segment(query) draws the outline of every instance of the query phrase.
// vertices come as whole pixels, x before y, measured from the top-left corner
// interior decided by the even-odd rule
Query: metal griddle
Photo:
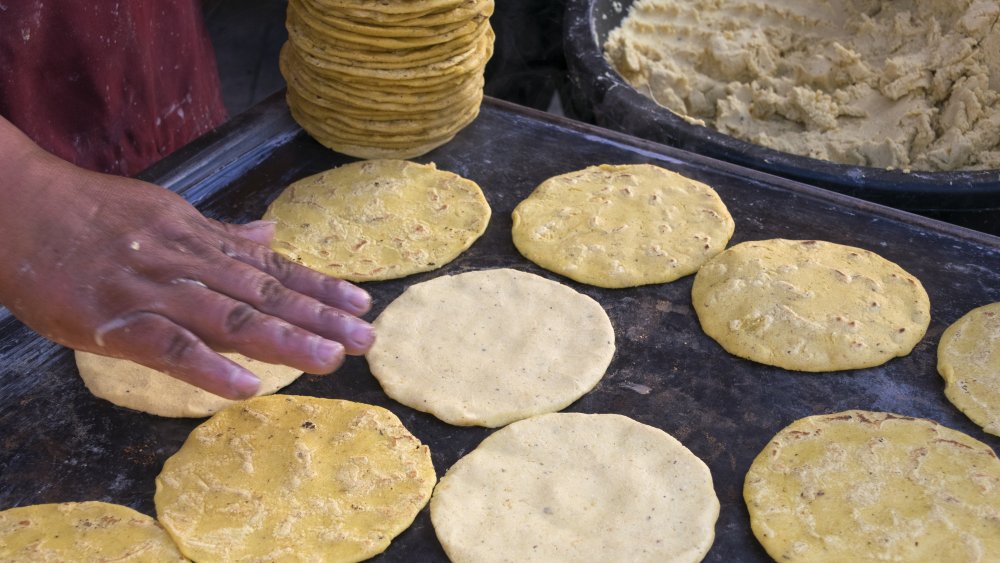
[[[706,561],[768,561],[752,534],[742,496],[743,477],[752,460],[775,433],[798,417],[858,408],[930,418],[1000,448],[1000,438],[986,434],[946,401],[935,366],[937,341],[946,326],[976,306],[1000,300],[1000,238],[949,225],[655,144],[488,99],[479,118],[447,145],[419,159],[478,182],[494,211],[488,230],[466,253],[440,270],[393,281],[364,284],[376,300],[371,320],[408,286],[440,275],[508,266],[560,281],[598,300],[608,312],[616,330],[617,351],[605,378],[567,411],[623,414],[672,434],[710,466],[721,505],[715,543]],[[717,190],[737,221],[733,243],[766,238],[820,239],[867,248],[895,262],[920,279],[930,294],[932,321],[927,335],[911,354],[876,368],[821,374],[795,373],[734,358],[703,334],[690,304],[691,276],[672,283],[610,291],[579,284],[536,267],[517,253],[510,238],[512,208],[545,178],[597,164],[651,162],[706,182]],[[0,509],[45,502],[100,500],[123,504],[153,515],[154,479],[165,461],[201,420],[167,419],[119,408],[89,395],[77,375],[70,351],[42,339],[0,311]],[[144,177],[181,193],[211,217],[233,222],[256,220],[284,186],[297,179],[350,161],[309,139],[290,118],[280,93],[213,134],[149,169]],[[451,426],[390,400],[371,376],[363,358],[353,358],[329,377],[305,376],[282,392],[353,400],[387,407],[429,447],[439,476],[493,430]],[[446,561],[425,509],[378,561]]]

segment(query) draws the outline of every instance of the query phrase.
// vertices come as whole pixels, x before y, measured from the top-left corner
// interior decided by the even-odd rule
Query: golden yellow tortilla
[[[812,416],[795,421],[777,434],[754,460],[745,478],[744,496],[749,510],[753,532],[771,557],[780,562],[840,563],[847,561],[993,562],[1000,553],[1000,461],[988,445],[929,420],[884,413],[855,410],[833,414]]]
[[[430,112],[420,116],[401,116],[397,119],[390,119],[394,116],[389,112],[385,112],[376,119],[348,115],[331,108],[315,104],[310,99],[301,97],[293,90],[289,89],[286,94],[289,101],[294,103],[301,112],[308,115],[317,122],[331,127],[331,134],[341,136],[353,135],[360,139],[368,139],[384,137],[389,141],[433,139],[447,133],[455,134],[454,125],[464,117],[478,113],[481,97],[481,90],[474,92],[472,97],[465,100],[456,100],[451,112]]]
[[[896,264],[868,250],[823,241],[772,239],[740,243],[711,258],[696,274],[692,289],[693,305],[703,330],[731,354],[758,362],[793,370],[815,372],[856,369],[880,365],[893,358],[908,355],[924,335],[930,322],[930,305],[928,295],[919,281]]]
[[[279,68],[288,85],[286,98],[293,118],[320,144],[347,155],[367,159],[391,158],[404,159],[421,155],[451,140],[456,133],[473,121],[479,112],[485,66],[493,52],[494,35],[488,19],[493,10],[493,0],[456,0],[449,2],[332,2],[325,0],[294,0],[289,3],[286,24],[289,37],[279,57]]]
[[[696,271],[707,260],[723,250],[734,232],[734,222],[723,202],[711,187],[671,171],[649,164],[595,166],[547,179],[513,210],[513,242],[522,255],[545,268],[580,282],[607,288],[621,288],[672,281]]]
[[[277,222],[273,249],[290,259],[327,274],[356,282],[391,279],[442,267],[467,249],[485,230],[491,214],[489,205],[477,184],[453,173],[439,170],[432,164],[421,164],[400,160],[373,160],[356,162],[299,180],[291,185],[270,204],[263,218]]]
[[[206,417],[235,402],[209,392],[163,373],[130,361],[76,350],[75,359],[80,376],[89,391],[94,395],[116,405],[164,417]],[[302,375],[302,371],[286,366],[265,363],[236,353],[226,353],[222,355],[253,373],[261,380],[257,395],[271,394],[290,384]]]
[[[294,16],[298,22],[308,26],[308,33],[314,34],[318,37],[386,50],[417,49],[454,41],[481,30],[481,26],[485,25],[486,18],[469,18],[444,27],[440,26],[429,28],[422,26],[393,26],[394,32],[387,33],[376,27],[352,30],[343,29],[348,25],[343,24],[337,25],[338,18],[332,17],[322,18],[315,9],[310,9],[307,2],[300,3],[294,1],[288,2],[288,18],[290,22]]]
[[[311,0],[318,6],[331,9],[356,10],[363,10],[388,14],[424,14],[459,7],[465,0],[410,0],[402,1],[368,0]]]
[[[951,402],[987,432],[1000,436],[1000,302],[982,306],[972,310],[950,326],[943,333],[937,350],[938,358],[937,369],[945,381],[945,394]]]
[[[426,16],[406,19],[407,25],[392,25],[392,22],[372,23],[362,19],[352,18],[347,14],[333,10],[322,10],[311,0],[290,0],[288,4],[294,4],[298,10],[307,13],[309,18],[320,21],[326,26],[344,32],[349,32],[355,35],[369,37],[426,37],[448,32],[466,25],[475,18],[460,14],[457,9],[448,10],[444,13],[455,14],[454,21],[433,24],[428,21]],[[489,2],[482,0],[478,3],[485,9]],[[490,14],[480,14],[484,18]]]
[[[155,519],[125,506],[95,501],[23,506],[0,511],[0,561],[41,563],[48,562],[87,561],[100,562],[187,562],[172,540]]]
[[[347,401],[284,395],[254,398],[220,411],[192,432],[179,451],[168,459],[156,481],[155,505],[159,521],[175,540],[183,554],[196,561],[359,561],[384,552],[393,538],[407,528],[428,500],[436,479],[428,448],[406,430],[397,417],[384,408]]]

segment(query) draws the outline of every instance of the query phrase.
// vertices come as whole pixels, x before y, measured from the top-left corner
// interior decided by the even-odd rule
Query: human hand
[[[370,325],[356,317],[370,309],[370,297],[361,289],[285,260],[268,248],[274,225],[260,221],[240,226],[209,220],[174,192],[137,180],[88,172],[46,155],[32,153],[25,166],[0,181],[0,236],[0,299],[20,320],[44,336],[75,349],[132,360],[228,398],[246,398],[255,392],[259,382],[251,373],[216,353],[233,350],[266,362],[284,364],[312,373],[326,373],[339,367],[346,354],[364,354],[374,340]]]

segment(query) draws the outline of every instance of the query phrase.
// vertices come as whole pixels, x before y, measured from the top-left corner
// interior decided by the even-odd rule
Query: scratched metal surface
[[[973,307],[1000,300],[1000,238],[947,225],[624,136],[488,100],[479,118],[450,144],[421,158],[480,183],[494,212],[487,232],[470,250],[441,270],[394,281],[366,284],[377,301],[371,319],[409,285],[446,273],[509,266],[561,281],[600,301],[615,326],[618,351],[599,386],[567,410],[620,413],[670,432],[710,466],[722,507],[714,545],[706,561],[768,561],[751,532],[741,494],[743,477],[752,460],[775,432],[799,417],[854,408],[880,410],[931,418],[1000,448],[1000,439],[984,433],[945,400],[935,366],[935,349],[943,328]],[[927,335],[911,355],[872,369],[822,374],[794,373],[733,358],[701,332],[690,304],[691,276],[669,284],[621,290],[604,290],[577,284],[540,269],[518,255],[510,240],[510,210],[543,179],[596,163],[652,162],[714,185],[737,221],[734,242],[775,237],[828,240],[874,250],[918,277],[930,293],[933,320]],[[116,501],[152,515],[154,480],[164,460],[178,448],[198,420],[171,420],[130,411],[91,397],[80,382],[68,351],[39,338],[10,317],[0,317],[0,509],[35,503],[92,500]],[[237,223],[257,219],[282,187],[300,177],[347,162],[304,136],[288,117],[279,95],[207,139],[147,171],[146,176],[184,194],[210,216]],[[351,358],[340,371],[325,377],[306,376],[283,391],[287,393],[344,398],[388,407],[429,447],[439,476],[492,431],[486,429],[453,427],[387,399],[361,358]],[[387,561],[446,561],[425,510],[378,560]]]

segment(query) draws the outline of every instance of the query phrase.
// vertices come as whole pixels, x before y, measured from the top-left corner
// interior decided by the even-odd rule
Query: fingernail
[[[259,389],[260,384],[260,380],[249,372],[240,368],[231,371],[229,385],[232,390],[238,397],[243,399],[253,397]]]
[[[366,323],[355,323],[353,327],[350,330],[350,336],[355,347],[366,349],[374,342],[375,335],[371,326]]]
[[[371,302],[371,296],[365,291],[355,286],[348,286],[346,296],[348,303],[356,310],[360,312],[366,311],[370,308]]]
[[[270,220],[257,220],[244,224],[243,227],[245,229],[252,229],[254,230],[268,228],[276,225],[276,221]]]
[[[323,339],[317,339],[317,343],[314,350],[314,359],[320,364],[326,366],[339,362],[343,354],[343,345],[337,342]]]

